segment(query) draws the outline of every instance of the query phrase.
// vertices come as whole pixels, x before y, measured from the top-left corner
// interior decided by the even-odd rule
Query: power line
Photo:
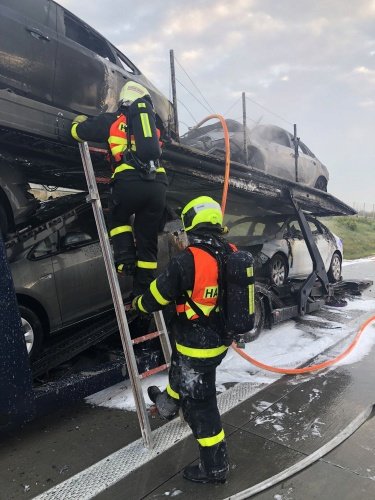
[[[282,116],[275,113],[267,108],[256,101],[247,96],[246,95],[246,99],[255,104],[266,111],[273,115],[277,117],[286,123],[290,124],[288,125],[294,125],[289,121],[287,120],[283,117]]]
[[[190,115],[196,124],[198,123],[198,119],[197,121],[196,119],[190,110],[183,102],[178,99],[177,98],[177,102],[183,106],[187,111]]]
[[[251,118],[248,116],[247,115],[247,120],[249,120],[254,123],[258,123],[259,121],[260,120],[255,120]],[[241,117],[237,117],[233,118],[233,120],[240,121],[243,119],[243,116],[239,116]]]
[[[205,97],[198,87],[191,78],[181,64],[175,56],[175,60],[186,75],[190,81],[199,93],[205,102],[214,114],[216,113],[212,106],[210,104]]]
[[[240,98],[238,98],[223,114],[225,117],[229,111],[242,99]]]
[[[175,56],[175,60],[192,84],[198,92],[207,106],[206,106],[198,99],[196,95],[191,92],[183,83],[176,78],[176,81],[203,107],[206,111],[216,113],[216,112],[192,79],[177,58]],[[246,99],[286,123],[293,126],[293,123],[259,103],[246,95]],[[228,109],[224,114],[224,116],[242,99],[238,98]],[[191,115],[193,116],[186,106],[184,105]],[[249,119],[255,123],[257,122],[255,120]],[[183,104],[180,100],[179,103]]]
[[[197,96],[192,93],[185,85],[176,78],[176,80],[191,96],[203,107],[204,107],[207,112],[211,113],[211,110],[206,107],[197,97]]]

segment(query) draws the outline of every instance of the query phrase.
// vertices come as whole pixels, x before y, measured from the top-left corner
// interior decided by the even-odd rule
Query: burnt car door
[[[50,0],[0,0],[0,31],[1,35],[0,42],[0,88],[8,88],[14,92],[41,102],[52,103],[55,62],[57,47],[56,18],[56,5]]]
[[[116,59],[108,43],[94,30],[70,13],[61,7],[57,5],[58,49],[56,64],[56,74],[54,92],[55,105],[63,109],[90,115],[96,115],[103,111],[113,111],[117,107],[118,92],[116,80],[116,73],[108,62],[115,64]]]
[[[269,172],[285,179],[295,181],[294,154],[294,148],[291,134],[281,129],[275,129],[273,135],[273,139],[270,145],[273,151],[272,160],[273,165],[272,171]]]
[[[276,126],[267,125],[256,127],[252,132],[256,143],[259,139],[261,142],[261,148],[266,157],[265,168],[267,173],[289,180],[295,181],[294,152],[294,147],[291,134],[283,129]]]
[[[284,236],[288,243],[290,254],[289,260],[290,270],[289,276],[306,276],[312,271],[313,267],[311,257],[302,233],[299,223],[296,219],[288,221],[286,232]],[[312,219],[307,220],[315,242],[322,257],[324,263],[326,268],[332,255],[328,239],[323,236],[321,227],[317,222]]]
[[[299,180],[306,184],[310,186],[314,186],[315,181],[319,175],[318,170],[318,166],[320,163],[313,154],[301,140],[299,143],[298,171],[299,175]]]

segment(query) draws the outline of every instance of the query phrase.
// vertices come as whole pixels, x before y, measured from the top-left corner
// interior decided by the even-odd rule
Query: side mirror
[[[61,247],[65,249],[73,248],[89,242],[92,241],[92,237],[86,233],[80,232],[68,232],[61,240]]]

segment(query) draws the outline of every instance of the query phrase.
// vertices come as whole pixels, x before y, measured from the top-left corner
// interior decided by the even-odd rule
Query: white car
[[[272,125],[258,125],[251,130],[250,134],[249,159],[248,157],[249,164],[266,172],[283,178],[289,180],[295,181],[295,154],[293,138],[291,133],[279,127]],[[299,139],[298,148],[298,181],[306,185],[326,192],[329,178],[328,170],[303,142]]]
[[[258,125],[247,131],[247,164],[255,168],[290,181],[296,181],[295,164],[295,152],[293,138],[291,133],[277,126],[271,125]],[[326,192],[329,176],[328,170],[303,142],[299,140],[298,151],[298,182]],[[225,153],[224,139],[221,124],[216,123],[195,129],[194,128],[181,137],[181,143],[203,151],[209,154],[224,157]],[[226,120],[230,139],[231,153],[231,160],[241,163],[246,163],[243,142],[243,125],[235,120]]]
[[[285,284],[288,278],[305,278],[312,272],[312,261],[296,216],[269,215],[262,217],[246,217],[226,221],[230,230],[229,239],[240,248],[249,250],[256,259],[256,274],[267,277],[273,285],[280,286]],[[323,260],[330,282],[338,282],[341,278],[343,251],[343,245],[341,239],[333,233],[319,221],[312,217],[307,217],[308,223]]]

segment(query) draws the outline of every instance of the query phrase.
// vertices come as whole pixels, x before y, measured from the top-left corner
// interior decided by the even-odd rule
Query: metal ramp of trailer
[[[354,213],[353,209],[331,195],[299,184],[268,175],[253,168],[231,162],[232,175],[229,188],[229,210],[231,206],[240,211],[244,206],[254,214],[261,213],[266,209],[270,213],[295,213],[297,205],[299,210],[315,215],[321,216],[330,215],[348,215]],[[178,145],[172,144],[165,149],[164,154],[170,179],[169,200],[172,206],[180,206],[187,198],[202,192],[219,195],[222,189],[223,179],[222,172],[224,166],[220,159],[214,158]],[[82,164],[71,163],[65,158],[59,167],[51,164],[43,175],[48,177],[50,183],[56,180],[69,183],[71,179],[80,179],[80,187],[84,188],[83,181]],[[18,246],[22,247],[43,237],[51,228],[41,226],[37,232],[33,230],[17,233],[11,241],[7,242],[8,250],[18,252]],[[316,305],[306,301],[307,294],[287,312],[285,308],[283,312],[276,310],[273,315],[275,322],[287,316],[302,312],[304,307],[309,311]],[[27,162],[21,147],[17,159],[26,166],[31,178],[39,168],[39,174],[44,168],[44,163],[40,164],[37,152]],[[20,399],[27,402],[28,407],[23,421],[32,419],[35,414],[35,402],[30,395],[33,391],[31,384],[27,383],[26,396]],[[16,367],[21,372],[25,371],[22,375],[23,382],[29,378],[27,363],[23,358],[23,353],[17,351],[16,359],[22,360]],[[51,222],[53,228],[65,223],[58,219]],[[12,406],[11,412],[22,413],[22,405],[16,408]],[[7,359],[6,345],[0,355],[3,360]],[[77,343],[77,350],[85,350],[85,345]],[[95,175],[103,175],[103,171],[95,169]],[[46,149],[42,148],[41,158],[46,155]],[[88,332],[87,340],[92,344],[92,340]],[[35,370],[44,369],[41,363]],[[81,397],[87,395],[77,390]],[[57,174],[55,178],[50,175],[54,172]],[[6,367],[13,366],[6,361]],[[101,386],[93,391],[103,388],[103,381]],[[117,328],[113,322],[113,331]],[[5,407],[10,406],[5,400]],[[13,375],[9,374],[9,382]],[[62,151],[65,146],[60,145]],[[75,216],[73,209],[71,216]],[[325,289],[325,282],[321,285]],[[98,338],[102,335],[99,331]],[[95,152],[96,157],[100,153]],[[62,169],[63,164],[66,172]]]

